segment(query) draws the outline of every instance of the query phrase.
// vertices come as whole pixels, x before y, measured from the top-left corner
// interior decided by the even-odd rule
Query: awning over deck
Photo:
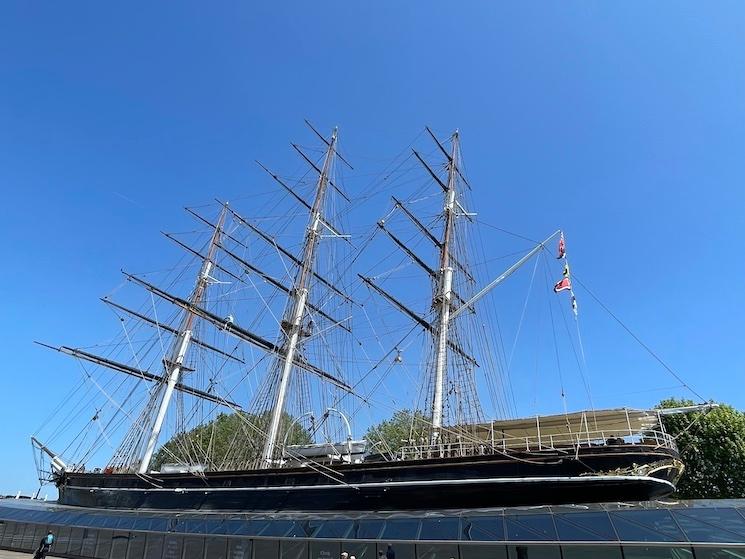
[[[562,414],[505,420],[498,420],[469,426],[469,435],[481,440],[507,441],[509,447],[510,441],[541,440],[547,442],[552,439],[556,442],[567,442],[575,437],[596,439],[602,438],[634,436],[649,430],[660,430],[657,410],[644,410],[620,408],[601,410],[588,410]],[[459,428],[452,431],[458,432]]]

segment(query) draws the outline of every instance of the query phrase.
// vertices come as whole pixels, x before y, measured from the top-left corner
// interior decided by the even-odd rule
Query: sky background
[[[99,340],[112,318],[97,300],[121,282],[120,268],[144,270],[175,254],[157,232],[182,228],[190,221],[179,208],[227,198],[250,214],[251,191],[269,184],[252,162],[257,158],[280,170],[298,168],[289,141],[313,142],[302,120],[308,118],[325,130],[339,124],[345,154],[365,170],[384,166],[429,124],[442,136],[459,127],[475,203],[483,221],[538,239],[560,227],[567,232],[575,274],[701,395],[745,408],[745,266],[742,247],[745,238],[745,5],[741,2],[575,2],[454,4],[450,2],[307,3],[200,2],[103,4],[95,2],[36,3],[8,1],[0,6],[0,238],[4,248],[0,350],[2,449],[0,493],[35,490],[35,473],[28,438],[77,372],[73,364],[32,344],[34,339],[80,346]],[[611,322],[589,324],[585,341],[596,405],[651,406],[667,395],[690,396],[677,383]],[[581,305],[591,307],[588,297],[578,290]],[[371,223],[382,214],[383,206],[369,214]]]

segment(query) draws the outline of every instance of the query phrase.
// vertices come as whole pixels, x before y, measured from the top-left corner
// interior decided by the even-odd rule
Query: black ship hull
[[[146,476],[131,474],[65,473],[58,480],[59,502],[68,505],[101,508],[131,509],[272,511],[449,509],[630,500],[646,500],[670,494],[682,468],[675,451],[643,445],[621,445],[613,447],[583,448],[579,453],[554,451],[393,462],[376,462],[321,468],[294,468],[196,474],[151,474]]]

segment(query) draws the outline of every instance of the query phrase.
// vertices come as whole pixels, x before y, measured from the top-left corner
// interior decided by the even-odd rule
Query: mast
[[[193,327],[196,315],[191,309],[186,309],[177,335],[171,348],[170,357],[164,360],[165,372],[164,378],[167,378],[166,388],[159,406],[158,412],[150,434],[144,455],[139,466],[138,473],[143,474],[147,473],[163,424],[173,393],[177,386],[187,351],[192,340]],[[217,225],[213,233],[197,279],[196,285],[189,300],[190,306],[195,307],[200,305],[210,281],[210,274],[214,265],[215,254],[218,248],[222,229],[227,211],[224,206],[219,217]]]
[[[286,395],[289,387],[289,382],[302,329],[301,325],[307,304],[309,291],[309,281],[313,274],[313,266],[316,254],[316,250],[324,224],[322,216],[322,211],[329,182],[329,172],[336,152],[337,129],[335,128],[330,139],[319,175],[314,202],[311,209],[309,226],[306,232],[301,262],[291,293],[291,300],[287,307],[281,324],[285,341],[278,390],[272,411],[262,454],[261,467],[268,468],[272,466],[272,461],[278,439],[281,419],[284,411]],[[310,162],[313,167],[318,168]]]
[[[450,248],[453,239],[456,204],[456,181],[458,173],[457,164],[459,153],[459,135],[457,129],[452,136],[452,150],[449,158],[447,182],[444,199],[444,230],[440,248],[439,289],[434,301],[434,306],[438,306],[438,327],[436,335],[436,354],[434,388],[432,404],[432,427],[431,444],[437,443],[442,425],[443,407],[443,395],[446,383],[448,340],[452,293],[453,269],[450,260]]]

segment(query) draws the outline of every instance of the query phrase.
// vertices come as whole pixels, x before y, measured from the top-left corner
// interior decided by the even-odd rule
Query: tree
[[[394,453],[411,442],[416,445],[422,438],[426,438],[429,431],[424,416],[419,412],[413,412],[409,410],[398,410],[391,418],[369,428],[366,433],[365,437],[371,448],[375,448],[380,452],[389,452]]]
[[[720,404],[717,408],[704,412],[696,412],[663,416],[663,422],[666,430],[675,437],[681,457],[686,469],[677,487],[676,496],[686,499],[707,498],[745,498],[745,414],[728,405]],[[694,405],[693,401],[670,398],[662,401],[658,407],[668,408]]]
[[[240,467],[255,461],[260,457],[264,442],[264,434],[268,420],[268,414],[257,415],[241,412],[236,412],[228,414],[222,413],[209,422],[173,436],[170,440],[163,444],[153,458],[152,467],[158,470],[164,463],[204,463],[210,469],[227,469]],[[293,417],[285,413],[280,424],[286,427],[292,424],[291,431],[287,437],[287,445],[311,443],[311,436],[303,427],[296,423],[292,425]]]

